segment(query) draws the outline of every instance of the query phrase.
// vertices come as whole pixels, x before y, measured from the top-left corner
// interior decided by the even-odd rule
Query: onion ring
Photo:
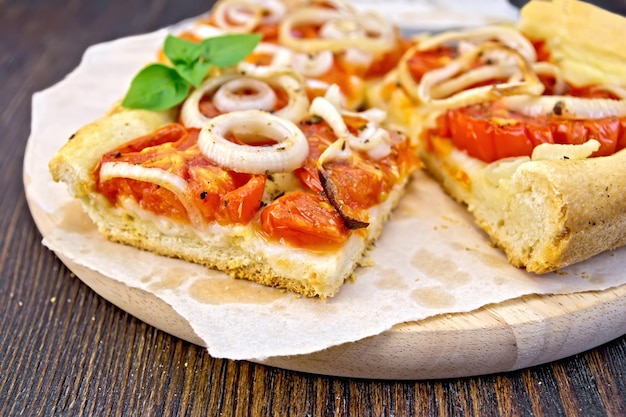
[[[462,31],[449,31],[423,39],[418,39],[418,49],[423,51],[433,49],[443,44],[462,40],[479,42],[480,43],[496,40],[512,49],[516,50],[529,62],[535,62],[537,58],[535,49],[530,41],[518,30],[512,27],[491,25],[491,26],[475,28]]]
[[[101,165],[99,175],[100,181],[104,181],[114,178],[125,178],[152,183],[162,187],[173,193],[178,198],[185,208],[192,224],[197,225],[201,224],[203,217],[195,205],[189,200],[190,192],[187,182],[182,178],[168,171],[158,168],[149,168],[139,165],[123,162],[106,162]]]
[[[532,69],[529,62],[520,54],[506,46],[490,43],[486,43],[454,60],[446,66],[428,72],[422,76],[419,84],[415,83],[405,61],[401,67],[400,76],[400,82],[410,96],[419,101],[441,108],[461,107],[480,102],[496,100],[505,96],[522,94],[539,95],[544,91],[544,86]],[[518,73],[501,65],[497,65],[501,70],[503,76],[509,76],[507,82],[476,87],[464,90],[445,98],[433,98],[431,92],[436,86],[471,67],[472,63],[485,52],[490,50],[497,50],[509,54],[517,60],[519,72],[524,80],[518,81],[509,75]]]
[[[214,7],[212,15],[215,21],[216,26],[228,32],[243,33],[248,33],[253,31],[260,23],[263,17],[263,9],[261,5],[247,0],[220,0]],[[247,8],[250,12],[245,20],[241,19],[243,8]],[[231,24],[230,20],[235,13],[236,19],[235,24]]]
[[[208,158],[220,166],[238,172],[253,174],[265,174],[292,171],[302,166],[308,156],[309,148],[307,139],[295,123],[263,111],[253,110],[248,110],[223,114],[211,119],[208,124],[201,129],[198,139],[198,145],[202,153]],[[225,139],[229,133],[248,135],[257,135],[274,140],[276,144],[264,146],[240,145]]]
[[[282,90],[288,94],[288,101],[282,108],[272,109],[276,115],[293,121],[301,119],[308,112],[309,101],[306,92],[306,85],[300,76],[292,70],[285,68],[256,66],[242,61],[237,68],[239,73],[230,73],[208,79],[197,89],[192,92],[182,105],[180,117],[183,124],[187,127],[194,127],[201,128],[212,119],[199,112],[199,101],[206,95],[212,95],[223,85],[233,80],[245,77],[266,84],[269,88]]]
[[[313,53],[297,53],[292,56],[292,64],[295,70],[307,77],[319,77],[326,73],[332,68],[334,61],[334,57],[332,52],[326,50]]]
[[[300,52],[313,52],[324,51],[339,52],[349,48],[354,48],[375,53],[383,53],[395,47],[395,34],[391,25],[383,19],[374,15],[350,13],[346,11],[332,9],[321,7],[305,7],[297,9],[285,16],[279,27],[279,42],[287,47]],[[320,38],[306,39],[295,37],[293,33],[295,26],[311,24],[318,26],[327,25],[329,21],[336,25],[343,24],[360,28],[359,36],[344,36],[330,39]]]
[[[342,113],[332,102],[325,98],[320,97],[316,97],[313,101],[310,107],[310,112],[324,119],[330,127],[337,138],[337,140],[323,152],[317,163],[321,166],[331,159],[347,159],[350,155],[350,150],[355,150],[367,152],[370,157],[374,159],[380,159],[386,156],[391,152],[390,139],[389,133],[372,121],[368,121],[364,129],[360,130],[358,136],[353,135],[349,130],[344,121]]]
[[[596,119],[610,117],[622,117],[626,116],[626,99],[619,100],[599,98],[585,98],[569,96],[541,96],[537,97],[527,96],[511,96],[500,100],[506,108],[531,117],[544,116],[542,115],[554,116],[566,119]]]
[[[275,92],[268,84],[253,78],[241,77],[229,81],[225,83],[217,90],[213,96],[213,101],[218,110],[223,113],[242,110],[262,110],[269,111],[273,110],[277,101],[277,97]],[[242,90],[247,94],[240,94]]]

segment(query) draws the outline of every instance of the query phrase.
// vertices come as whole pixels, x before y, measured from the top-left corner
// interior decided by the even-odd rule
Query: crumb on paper
[[[359,265],[361,267],[371,267],[376,265],[376,263],[374,259],[372,257],[368,256],[366,257],[364,257],[360,260]]]

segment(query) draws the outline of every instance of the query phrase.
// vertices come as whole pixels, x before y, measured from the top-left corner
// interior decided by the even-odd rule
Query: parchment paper
[[[536,276],[510,266],[501,252],[493,247],[463,208],[452,201],[423,173],[418,173],[370,255],[375,265],[358,269],[356,281],[346,283],[337,296],[329,300],[308,299],[289,293],[230,278],[223,274],[181,261],[166,258],[107,241],[99,235],[76,201],[69,197],[64,185],[53,183],[46,164],[69,136],[81,126],[102,116],[112,103],[122,97],[133,75],[144,65],[153,59],[167,32],[162,31],[97,45],[88,49],[80,66],[57,85],[33,95],[32,131],[27,146],[24,168],[25,188],[29,203],[45,213],[55,226],[43,231],[46,246],[76,263],[129,286],[153,293],[170,305],[187,320],[213,356],[234,359],[262,359],[267,357],[308,353],[381,333],[398,323],[418,320],[438,314],[470,311],[485,305],[529,294],[549,294],[601,290],[626,284],[626,248],[602,254],[588,261],[553,274]]]
[[[360,11],[373,10],[385,17],[388,21],[392,21],[406,31],[437,31],[448,29],[517,21],[519,10],[506,0],[387,0],[383,1],[377,0],[353,0],[352,4]]]

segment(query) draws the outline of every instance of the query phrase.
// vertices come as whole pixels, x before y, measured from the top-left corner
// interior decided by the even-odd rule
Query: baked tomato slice
[[[569,144],[580,144],[592,139],[600,141],[600,149],[591,156],[604,156],[609,155],[626,147],[626,117],[607,117],[595,119],[568,119],[550,115],[530,117],[504,108],[493,102],[449,110],[439,118],[438,127],[427,133],[451,139],[456,148],[466,151],[471,156],[488,163],[507,157],[530,156],[537,145],[544,143]]]
[[[176,220],[188,222],[191,218],[187,207],[195,207],[199,212],[203,220],[209,222],[215,221],[221,224],[246,224],[255,216],[260,207],[265,185],[265,176],[238,173],[221,168],[205,157],[197,147],[198,129],[185,129],[181,124],[169,124],[148,135],[137,138],[104,155],[95,173],[98,191],[106,196],[112,204],[117,204],[122,198],[131,197],[143,209]],[[149,169],[158,169],[175,175],[186,182],[188,191],[182,196],[152,182],[128,178],[121,176],[99,181],[99,167],[108,162],[123,162]]]
[[[383,201],[393,186],[419,165],[415,150],[409,141],[396,132],[390,131],[392,150],[388,156],[380,159],[371,159],[364,153],[355,151],[350,159],[344,160],[335,160],[325,163],[323,168],[327,176],[333,183],[337,197],[347,206],[357,211],[367,209]],[[320,179],[320,175],[317,164],[320,156],[336,138],[332,130],[325,121],[312,118],[300,122],[300,128],[306,135],[309,145],[309,153],[308,158],[303,167],[296,170],[296,174],[306,187],[319,194],[324,191]],[[358,117],[344,117],[347,127],[355,134],[365,125],[366,121]],[[362,215],[357,215],[353,212],[354,217],[366,220]]]
[[[261,226],[264,233],[273,240],[281,240],[297,247],[309,247],[332,246],[341,244],[348,238],[349,232],[338,213],[327,199],[318,194],[307,192],[291,192],[280,197],[264,208],[261,213]]]
[[[441,46],[430,50],[418,51],[408,58],[406,64],[409,71],[416,82],[420,81],[424,74],[431,71],[442,67],[450,63],[456,56],[456,52],[451,48],[447,46]]]

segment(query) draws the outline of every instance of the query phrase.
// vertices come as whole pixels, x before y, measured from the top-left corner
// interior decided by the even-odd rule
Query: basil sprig
[[[191,86],[198,88],[212,67],[226,67],[234,65],[242,60],[252,52],[261,39],[261,34],[229,34],[206,39],[198,43],[168,35],[164,43],[163,52],[170,61],[172,66],[157,63],[146,66],[134,77],[122,103],[123,108],[142,109],[158,111],[171,108],[181,103],[188,96]]]

